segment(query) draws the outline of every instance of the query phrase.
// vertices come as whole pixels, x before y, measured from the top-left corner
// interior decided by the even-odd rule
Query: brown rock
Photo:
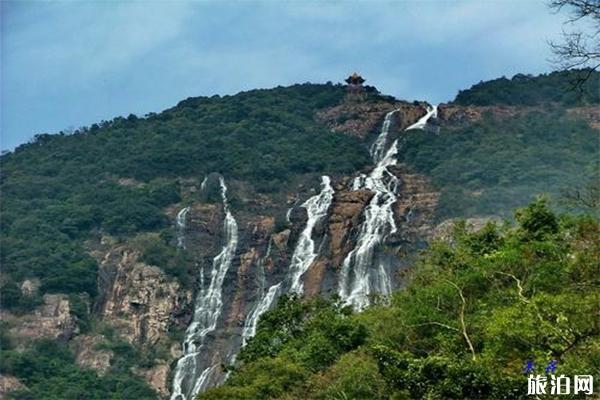
[[[364,209],[368,204],[374,194],[366,190],[352,191],[344,190],[335,193],[331,208],[331,214],[329,218],[328,230],[330,241],[330,251],[333,264],[337,266],[341,265],[346,253],[350,251],[348,239],[351,230],[359,225],[361,216]]]
[[[403,129],[416,121],[427,112],[423,105],[398,101],[392,102],[387,101],[365,101],[359,102],[349,101],[345,101],[339,105],[322,111],[317,114],[317,120],[327,126],[334,131],[344,133],[361,138],[365,138],[371,133],[379,129],[385,114],[395,109],[399,109],[395,120],[395,124],[399,129]]]
[[[82,367],[96,370],[99,375],[104,375],[110,367],[110,362],[114,355],[114,353],[110,350],[100,349],[97,347],[104,342],[104,337],[101,335],[84,335],[78,336],[73,340],[73,345],[76,356],[76,363]]]
[[[327,260],[321,258],[314,261],[310,266],[306,272],[303,277],[304,283],[304,297],[313,297],[319,294],[321,290],[327,264]]]
[[[415,173],[404,165],[398,165],[390,169],[398,178],[400,182],[400,191],[397,197],[397,201],[394,205],[394,214],[404,236],[428,236],[432,228],[431,223],[433,219],[438,202],[440,193],[434,190],[428,178],[423,175]]]
[[[32,339],[47,338],[62,340],[68,340],[78,332],[78,328],[76,318],[71,315],[70,303],[67,296],[62,294],[47,294],[43,296],[44,304],[35,309],[34,313],[26,315],[19,319],[15,326],[10,330],[16,337]]]
[[[284,252],[287,248],[289,239],[291,233],[290,229],[286,229],[281,232],[272,235],[272,239],[275,246],[280,252]]]
[[[158,392],[161,396],[166,397],[170,394],[169,382],[168,377],[169,377],[170,369],[169,365],[165,363],[159,363],[159,364],[150,369],[140,370],[138,372],[146,381],[153,388]]]
[[[520,113],[527,112],[535,109],[535,107],[492,106],[462,106],[451,104],[442,104],[438,106],[438,120],[442,123],[453,125],[466,125],[480,120],[484,114],[489,113],[499,118],[510,118]]]
[[[192,211],[188,215],[189,220],[188,223],[194,230],[200,231],[204,231],[209,234],[216,236],[220,232],[223,221],[221,206],[216,204],[211,204],[197,203],[192,206]]]
[[[238,269],[236,290],[234,299],[227,320],[227,325],[237,325],[243,323],[245,316],[244,310],[245,300],[247,296],[248,282],[252,279],[251,268],[259,259],[259,255],[256,248],[252,247],[250,250],[240,256],[240,264]]]
[[[8,375],[0,375],[0,399],[3,399],[8,392],[20,389],[24,389],[26,388],[16,377]]]
[[[174,315],[178,314],[192,302],[192,292],[188,290],[183,290],[178,282],[167,277],[164,272],[157,267],[147,265],[138,261],[139,253],[122,246],[108,251],[100,265],[101,285],[101,290],[104,296],[101,300],[99,307],[102,318],[112,323],[129,342],[139,344],[154,344],[161,338],[166,336],[169,326],[175,320]]]

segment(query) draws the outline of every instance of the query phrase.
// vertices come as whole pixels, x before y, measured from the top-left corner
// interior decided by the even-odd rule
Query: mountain
[[[453,102],[435,108],[423,102],[408,102],[382,95],[374,87],[352,88],[336,84],[307,84],[244,92],[233,96],[189,98],[160,113],[104,121],[71,133],[43,134],[1,157],[2,225],[1,233],[2,353],[3,386],[15,388],[14,398],[167,398],[192,399],[194,395],[222,382],[241,348],[260,329],[259,319],[287,293],[309,298],[339,296],[344,303],[362,311],[406,284],[406,272],[433,236],[453,218],[474,218],[471,222],[508,217],[514,207],[525,205],[541,192],[557,197],[563,189],[584,187],[598,178],[599,97],[593,93],[556,95],[572,80],[572,73],[556,73],[536,77],[522,76],[483,83],[461,92]],[[588,82],[600,80],[596,72]]]

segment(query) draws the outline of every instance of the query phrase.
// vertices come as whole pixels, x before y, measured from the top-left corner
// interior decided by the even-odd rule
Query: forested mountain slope
[[[258,320],[284,294],[298,291],[305,297],[340,295],[353,304],[375,304],[378,295],[406,285],[406,271],[445,219],[457,217],[509,217],[514,207],[525,205],[541,192],[557,198],[563,189],[585,187],[598,180],[598,91],[568,92],[571,72],[535,77],[523,76],[482,83],[460,93],[454,102],[437,107],[437,115],[427,103],[399,101],[367,86],[358,92],[337,84],[307,84],[244,92],[233,96],[190,98],[161,113],[103,121],[70,134],[37,135],[34,140],[1,157],[2,224],[1,229],[2,379],[16,389],[15,398],[137,398],[168,397],[178,384],[184,400],[223,381],[226,372],[220,366],[232,363],[242,344],[250,340]],[[330,354],[328,361],[297,373],[313,373],[335,365],[338,355],[361,347],[370,334],[361,331],[348,345]],[[193,326],[203,312],[209,312],[209,335],[194,338]],[[194,373],[183,373],[191,367],[177,364],[186,354],[196,365]],[[338,315],[341,311],[317,301],[317,310]],[[597,72],[591,76],[587,90],[600,81]],[[199,350],[188,355],[192,343],[201,343]],[[235,374],[231,384],[238,385],[243,374]],[[203,372],[203,387],[193,387]]]

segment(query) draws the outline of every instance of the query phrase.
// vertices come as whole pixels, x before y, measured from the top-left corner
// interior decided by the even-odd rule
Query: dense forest
[[[570,376],[577,374],[600,375],[600,328],[596,317],[600,311],[599,242],[600,226],[595,218],[554,214],[543,198],[516,212],[516,225],[490,223],[480,231],[470,232],[464,223],[456,225],[451,237],[432,243],[408,275],[408,287],[394,295],[389,305],[383,302],[357,314],[333,300],[314,299],[308,302],[288,297],[261,318],[256,335],[241,352],[240,361],[223,387],[212,389],[199,396],[199,400],[234,399],[497,399],[527,399],[527,374],[523,371],[527,361],[534,361],[535,373],[544,374],[544,368],[552,360],[558,361],[558,373]],[[580,395],[563,398],[585,398]]]
[[[530,106],[552,103],[556,103],[566,106],[571,106],[591,104],[598,104],[600,100],[600,93],[598,83],[600,79],[600,72],[583,69],[582,70],[558,71],[537,76],[518,74],[509,79],[505,77],[479,83],[466,90],[459,91],[453,103],[465,106],[470,105],[484,106],[495,105]]]

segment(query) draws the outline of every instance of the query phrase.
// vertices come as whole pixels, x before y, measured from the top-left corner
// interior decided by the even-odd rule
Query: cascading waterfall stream
[[[438,107],[436,106],[427,107],[427,113],[422,117],[415,123],[405,129],[405,131],[411,130],[414,129],[424,129],[426,126],[430,118],[437,118]]]
[[[321,192],[317,195],[311,197],[304,203],[300,206],[307,210],[308,217],[306,226],[299,239],[293,254],[288,276],[291,281],[290,293],[302,293],[303,289],[301,278],[306,271],[317,256],[318,251],[315,251],[315,244],[312,238],[312,232],[316,224],[325,216],[332,201],[334,192],[331,186],[329,176],[322,176]],[[248,315],[245,322],[242,335],[242,347],[246,344],[249,339],[255,335],[258,321],[261,315],[268,311],[279,294],[283,283],[283,281],[273,285],[265,292],[264,287],[264,260],[268,257],[271,245],[269,242],[268,250],[260,265],[263,280],[260,290],[261,293],[259,299]],[[289,222],[290,214],[294,207],[291,207],[286,214],[286,218]]]
[[[327,176],[322,176],[321,191],[319,194],[311,197],[300,206],[307,210],[308,218],[306,225],[299,238],[291,260],[289,275],[291,280],[290,293],[301,294],[303,291],[303,283],[301,279],[316,257],[315,244],[312,238],[312,232],[315,226],[321,219],[325,217],[333,198],[334,191],[330,183],[330,178]]]
[[[376,247],[384,242],[387,236],[397,231],[392,206],[397,201],[398,178],[389,171],[388,167],[395,165],[397,161],[395,157],[398,150],[397,139],[386,149],[391,124],[393,116],[398,110],[394,110],[386,114],[380,134],[371,147],[370,152],[376,168],[367,176],[363,174],[353,181],[353,190],[365,190],[373,191],[374,195],[364,212],[364,221],[361,225],[358,237],[354,248],[343,261],[339,283],[338,294],[345,303],[359,310],[369,305],[369,295],[376,292],[387,297],[391,292],[391,281],[386,267],[383,262],[379,261],[374,265],[374,256]],[[424,128],[429,118],[437,116],[437,107],[432,107],[427,110],[427,114],[405,130]]]
[[[182,249],[186,249],[185,242],[185,238],[186,218],[190,208],[189,206],[184,208],[179,211],[176,217],[176,228],[177,247]]]
[[[204,191],[205,188],[208,180],[208,176],[205,176],[201,183],[200,190],[200,191]]]
[[[369,151],[376,166],[369,175],[362,174],[353,181],[353,190],[369,190],[375,194],[364,211],[364,220],[361,225],[355,247],[343,261],[338,292],[343,301],[357,309],[367,307],[370,293],[379,293],[387,297],[391,292],[391,281],[385,263],[378,261],[373,264],[376,247],[384,242],[387,236],[397,231],[392,206],[396,201],[398,178],[387,169],[397,162],[395,158],[398,150],[397,139],[387,148],[394,111],[386,114],[381,131]],[[196,300],[194,316],[183,343],[184,356],[178,360],[175,370],[171,400],[191,400],[201,391],[205,389],[212,375],[218,373],[218,365],[210,365],[202,369],[199,363],[205,337],[215,329],[222,307],[222,285],[235,253],[237,245],[237,223],[228,209],[225,182],[220,178],[221,192],[226,215],[224,225],[226,242],[222,250],[213,260],[210,284],[206,289],[202,284]],[[314,227],[325,217],[333,199],[334,192],[329,176],[322,176],[321,191],[300,205],[307,210],[308,219],[294,250],[286,280],[290,282],[289,293],[302,294],[304,289],[302,277],[319,254],[315,242],[312,238]],[[284,280],[267,288],[264,273],[264,261],[269,255],[271,243],[260,264],[262,270],[256,302],[246,317],[242,333],[242,347],[255,334],[259,318],[269,310],[283,289]],[[178,247],[185,248],[184,230],[189,206],[179,211],[176,219]],[[423,129],[429,119],[437,116],[437,107],[427,109],[427,114],[404,130]],[[290,221],[291,207],[286,214],[286,219]],[[229,361],[234,362],[234,354]]]
[[[242,334],[242,346],[245,346],[248,340],[255,335],[258,321],[261,315],[269,310],[277,295],[282,284],[281,282],[271,286],[265,293],[266,280],[264,268],[265,260],[269,257],[271,249],[271,243],[270,241],[265,256],[260,260],[258,272],[259,283],[258,294],[258,299],[246,318]]]
[[[279,292],[282,282],[271,286],[269,289],[256,304],[246,319],[245,325],[243,329],[242,338],[242,346],[246,345],[247,341],[255,335],[258,322],[260,316],[269,310]]]
[[[224,180],[220,178],[221,195],[225,214],[224,226],[225,244],[220,252],[213,260],[210,283],[207,288],[202,287],[196,298],[193,320],[187,329],[183,345],[184,356],[177,361],[173,382],[172,400],[192,400],[205,386],[211,376],[216,370],[216,366],[210,366],[200,371],[199,356],[203,349],[206,336],[215,329],[223,306],[222,295],[222,288],[225,276],[232,263],[236,251],[238,239],[238,229],[237,224],[228,207],[226,194],[227,190]]]

